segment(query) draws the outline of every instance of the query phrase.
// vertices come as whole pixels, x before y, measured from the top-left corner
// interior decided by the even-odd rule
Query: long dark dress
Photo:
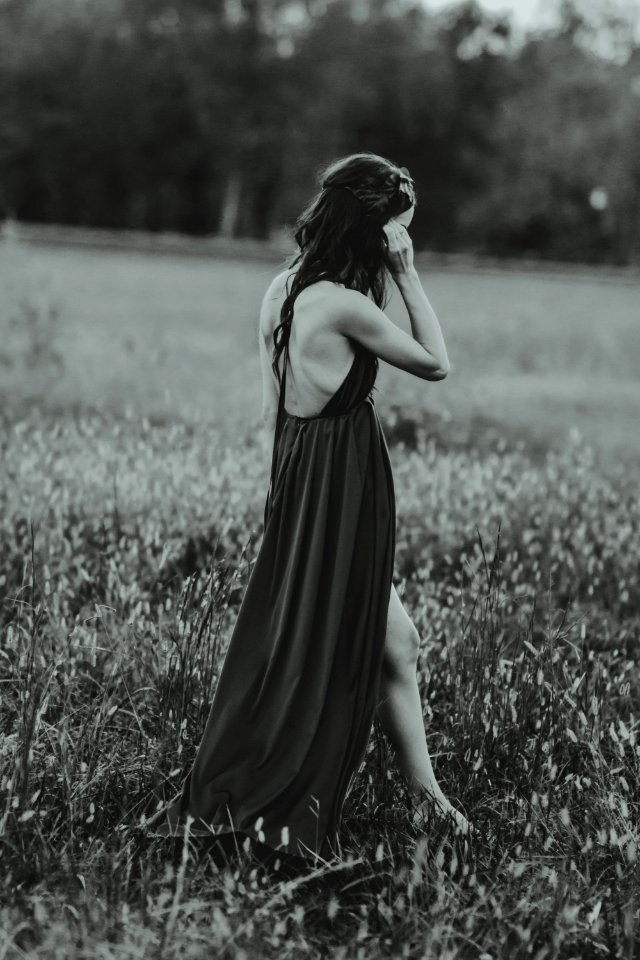
[[[179,795],[153,817],[147,826],[164,837],[182,832],[187,812],[194,818],[190,833],[247,835],[278,850],[312,860],[340,855],[339,830],[344,799],[365,753],[377,704],[395,551],[395,496],[388,449],[371,394],[379,365],[376,357],[354,340],[354,362],[342,385],[316,417],[299,417],[284,410],[288,345],[286,344],[270,482],[265,506],[263,539],[239,611],[199,749]]]

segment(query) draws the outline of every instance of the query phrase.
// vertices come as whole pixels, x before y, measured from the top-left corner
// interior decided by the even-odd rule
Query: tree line
[[[622,14],[593,0],[560,0],[558,26],[531,34],[517,44],[510,19],[490,14],[472,0],[436,13],[415,0],[87,0],[0,0],[0,217],[78,225],[264,238],[293,219],[314,191],[316,171],[326,161],[353,150],[374,150],[408,167],[416,181],[419,202],[411,232],[417,247],[612,263],[640,262],[640,47]]]

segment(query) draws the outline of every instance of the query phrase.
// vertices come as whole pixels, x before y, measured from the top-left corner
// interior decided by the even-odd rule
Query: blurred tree
[[[278,42],[282,42],[281,19],[290,4],[281,0],[239,0],[235,5],[223,4],[223,15],[208,24],[206,30],[200,16],[190,16],[188,6],[180,8],[181,27],[176,42],[180,72],[186,83],[191,111],[197,121],[200,140],[210,158],[211,170],[209,195],[217,212],[218,231],[227,235],[249,234],[261,237],[268,235],[273,219],[273,207],[279,185],[288,127],[287,108],[296,91],[290,80],[287,60],[278,53]]]
[[[560,20],[558,33],[583,49],[616,63],[623,64],[627,62],[638,44],[640,37],[640,8],[636,0],[559,0],[558,12]]]
[[[366,149],[378,152],[409,167],[415,179],[420,200],[412,231],[417,241],[448,250],[458,243],[458,209],[481,185],[491,155],[492,125],[508,67],[504,59],[483,51],[474,59],[458,56],[458,47],[477,27],[504,31],[505,23],[487,16],[475,2],[455,9],[449,19],[438,20],[428,15],[423,7],[378,1],[332,4],[312,21],[297,50],[300,78],[315,95],[301,97],[296,108],[295,155],[299,173],[294,191],[282,208],[286,217],[292,216],[309,193],[309,179],[319,164],[343,152]]]
[[[628,218],[637,220],[637,201],[633,202],[636,179],[638,141],[634,134],[634,117],[629,77],[615,63],[598,57],[581,42],[576,43],[576,33],[583,21],[578,17],[568,17],[565,3],[565,18],[557,32],[531,38],[514,61],[510,85],[503,97],[494,134],[496,157],[492,182],[468,204],[464,212],[466,237],[496,254],[516,253],[569,260],[626,262],[634,255],[632,242],[621,238],[634,235]]]
[[[447,250],[462,248],[573,259],[640,260],[639,45],[623,0],[561,0],[559,27],[530,36],[520,49],[514,45],[510,22],[469,0],[432,15],[419,0],[153,0],[2,0],[0,5],[0,211],[23,219],[103,226],[266,237],[279,225],[291,222],[313,190],[313,177],[321,164],[346,151],[371,149],[409,166],[417,182],[419,202],[412,231],[417,244]]]

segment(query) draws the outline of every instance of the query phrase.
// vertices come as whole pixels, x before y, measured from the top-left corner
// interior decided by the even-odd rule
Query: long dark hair
[[[387,300],[387,259],[383,227],[389,218],[408,210],[416,201],[414,184],[407,169],[373,153],[357,153],[332,162],[320,175],[320,190],[297,219],[294,236],[300,250],[289,266],[299,265],[290,287],[291,277],[287,283],[287,295],[282,306],[279,323],[273,332],[274,346],[272,366],[279,383],[281,379],[278,364],[279,357],[288,342],[295,300],[303,289],[321,279],[331,280],[370,296],[380,308]]]

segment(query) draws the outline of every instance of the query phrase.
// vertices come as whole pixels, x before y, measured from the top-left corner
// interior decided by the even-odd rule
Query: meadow
[[[407,798],[377,724],[344,810],[343,859],[293,879],[264,871],[242,850],[227,868],[183,845],[141,840],[135,828],[176,791],[193,758],[260,537],[269,466],[259,435],[261,387],[255,335],[258,301],[279,264],[4,243],[0,252],[2,452],[0,464],[0,852],[0,958],[334,957],[339,958],[634,958],[640,949],[639,785],[640,502],[638,498],[638,284],[602,275],[583,277],[501,271],[425,270],[422,279],[441,321],[453,367],[446,381],[429,385],[381,364],[376,402],[390,447],[398,510],[395,583],[422,637],[419,672],[427,734],[438,780],[480,831],[466,842],[436,819],[422,832],[411,826]],[[396,297],[389,313],[409,329]]]

